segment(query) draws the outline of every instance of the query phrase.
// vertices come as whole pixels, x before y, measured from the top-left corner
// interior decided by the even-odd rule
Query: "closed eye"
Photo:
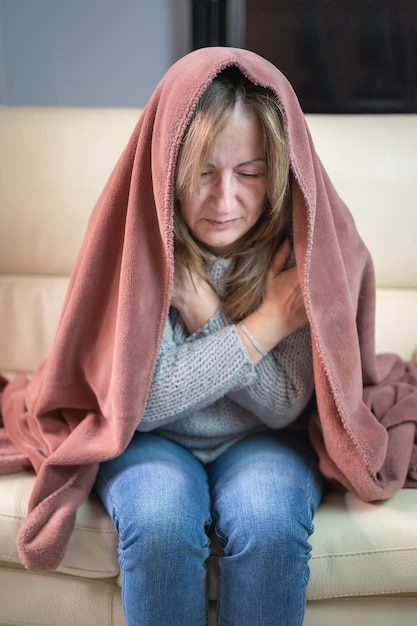
[[[239,175],[245,178],[257,178],[261,176],[261,174],[259,173],[241,172],[239,172]]]
[[[247,180],[254,180],[261,179],[265,177],[266,173],[264,170],[258,170],[254,171],[238,171],[237,173],[240,178]]]

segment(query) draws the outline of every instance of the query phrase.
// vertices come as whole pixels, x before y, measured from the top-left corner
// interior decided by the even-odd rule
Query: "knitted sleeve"
[[[188,416],[194,411],[199,410],[212,404],[232,390],[242,389],[255,380],[256,376],[254,367],[234,325],[229,324],[220,310],[209,320],[205,326],[192,335],[187,336],[182,320],[174,309],[171,314],[166,326],[147,402],[147,406],[139,426],[139,430],[158,428]]]
[[[293,421],[300,415],[311,399],[314,392],[314,382],[312,358],[311,339],[309,325],[305,325],[294,332],[279,343],[255,368],[256,376],[244,389],[233,390],[228,394],[235,402],[249,410],[270,427],[282,426],[283,415],[287,424]]]

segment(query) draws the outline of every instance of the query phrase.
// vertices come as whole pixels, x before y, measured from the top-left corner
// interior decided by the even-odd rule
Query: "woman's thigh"
[[[300,510],[312,517],[321,499],[323,486],[323,480],[318,468],[317,456],[305,431],[296,429],[287,429],[280,431],[268,431],[247,437],[224,452],[218,459],[208,466],[208,472],[214,510],[217,515],[221,515],[224,521],[236,519],[236,514],[246,516],[253,512],[258,518],[261,511],[266,512],[271,509],[275,516],[282,517],[282,511],[289,507],[292,512]]]

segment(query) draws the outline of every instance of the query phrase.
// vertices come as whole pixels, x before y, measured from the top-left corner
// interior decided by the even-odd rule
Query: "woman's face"
[[[241,104],[237,104],[226,126],[215,142],[206,166],[202,172],[199,191],[194,196],[179,199],[179,207],[184,220],[194,237],[215,254],[219,254],[246,233],[257,221],[264,209],[267,185],[267,167],[264,152],[263,139],[260,124],[252,110]]]

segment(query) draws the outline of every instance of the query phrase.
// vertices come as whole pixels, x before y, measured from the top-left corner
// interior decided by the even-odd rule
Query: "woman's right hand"
[[[173,286],[171,297],[171,303],[179,312],[190,334],[196,331],[204,325],[217,310],[220,305],[220,299],[209,283],[196,274],[191,274],[189,270],[180,263],[177,263],[175,267]]]

